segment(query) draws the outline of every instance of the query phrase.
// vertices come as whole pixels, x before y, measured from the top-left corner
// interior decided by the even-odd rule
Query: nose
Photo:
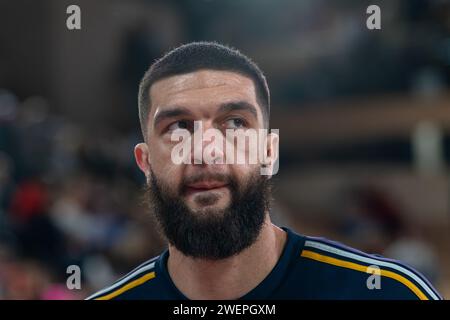
[[[193,142],[191,156],[191,162],[195,165],[200,165],[223,164],[225,163],[224,145],[225,141],[223,134],[221,131],[214,127],[212,121],[201,121],[194,121],[194,127]]]

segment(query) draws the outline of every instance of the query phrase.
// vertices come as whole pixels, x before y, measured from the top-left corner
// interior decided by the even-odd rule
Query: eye
[[[235,129],[243,128],[246,127],[247,124],[245,120],[241,118],[233,118],[226,120],[225,123],[226,128]]]
[[[191,130],[191,128],[192,126],[190,121],[185,120],[182,120],[174,122],[168,127],[168,131],[174,131],[178,129],[184,129]]]

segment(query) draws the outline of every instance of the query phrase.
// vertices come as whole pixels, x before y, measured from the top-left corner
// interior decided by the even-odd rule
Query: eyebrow
[[[245,101],[234,101],[232,102],[228,102],[220,105],[219,110],[220,113],[224,113],[234,111],[240,111],[238,110],[246,111],[252,114],[256,119],[257,117],[257,111],[256,107],[249,103]]]
[[[167,119],[183,116],[188,116],[192,115],[192,113],[188,108],[177,106],[176,106],[166,110],[163,110],[157,113],[154,118],[154,127],[155,127],[161,122]]]

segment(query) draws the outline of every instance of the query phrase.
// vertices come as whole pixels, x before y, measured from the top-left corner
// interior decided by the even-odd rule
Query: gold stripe
[[[151,279],[155,277],[155,272],[153,271],[131,282],[107,295],[96,298],[93,300],[109,300],[123,293],[124,292],[129,290]]]
[[[323,255],[307,250],[303,250],[300,256],[322,262],[334,265],[367,273],[368,266],[366,266],[346,261]],[[398,274],[388,270],[380,269],[381,275],[387,277],[394,279],[402,283],[415,293],[421,300],[429,300],[427,296],[415,285],[410,281],[404,277]]]

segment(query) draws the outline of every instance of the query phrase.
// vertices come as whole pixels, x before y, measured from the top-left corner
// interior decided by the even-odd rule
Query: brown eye
[[[168,131],[174,131],[178,129],[185,129],[190,130],[192,126],[190,122],[185,120],[181,120],[173,123],[168,127]]]
[[[231,118],[233,119],[229,119],[225,122],[225,126],[228,128],[235,129],[243,128],[246,126],[246,122],[243,119],[239,118]]]

